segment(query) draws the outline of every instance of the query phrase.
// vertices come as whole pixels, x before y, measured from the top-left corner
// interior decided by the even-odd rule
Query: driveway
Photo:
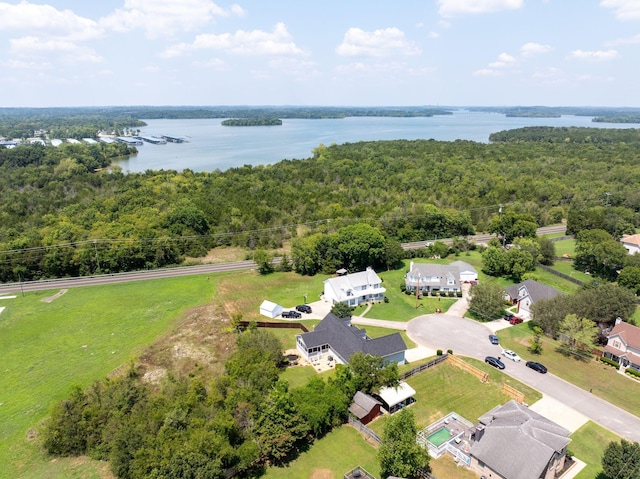
[[[633,415],[565,381],[551,373],[540,374],[526,367],[524,363],[528,358],[524,358],[521,362],[517,363],[504,359],[506,366],[504,372],[538,390],[547,396],[574,410],[602,426],[629,440],[640,442],[640,418]],[[492,345],[487,336],[494,331],[482,323],[449,314],[433,314],[418,317],[408,323],[407,333],[412,340],[421,346],[431,349],[453,350],[454,354],[467,356],[482,360],[488,355],[499,356],[502,350],[500,346]]]

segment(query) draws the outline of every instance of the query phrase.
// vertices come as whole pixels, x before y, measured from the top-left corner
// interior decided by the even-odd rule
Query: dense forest
[[[519,141],[538,142],[561,143],[608,143],[612,144],[617,143],[640,143],[640,129],[599,129],[579,127],[549,127],[542,126],[538,127],[527,127],[497,132],[490,135],[489,140],[493,142],[515,142]]]
[[[275,118],[258,118],[235,118],[222,121],[221,124],[224,126],[278,126],[282,125],[282,120]]]
[[[469,110],[474,111],[492,112],[504,114],[508,117],[554,118],[564,115],[587,116],[592,116],[594,122],[629,123],[640,122],[640,108],[630,107],[556,107],[534,106],[516,106],[512,107],[469,107]]]
[[[539,226],[567,218],[574,204],[583,209],[608,206],[626,212],[623,225],[611,227],[612,235],[637,227],[640,208],[640,146],[637,141],[605,142],[616,130],[592,129],[590,143],[524,141],[487,144],[464,141],[444,142],[431,140],[368,142],[316,147],[310,159],[284,161],[270,166],[243,166],[223,171],[205,172],[148,171],[140,174],[124,174],[117,168],[98,170],[108,163],[95,145],[67,145],[63,148],[24,146],[0,151],[0,186],[4,200],[0,205],[0,282],[131,270],[178,264],[187,256],[200,256],[216,245],[234,245],[252,249],[277,247],[306,232],[331,233],[346,225],[361,222],[377,227],[385,237],[402,242],[467,235],[486,230],[502,204],[506,211],[532,215]]]

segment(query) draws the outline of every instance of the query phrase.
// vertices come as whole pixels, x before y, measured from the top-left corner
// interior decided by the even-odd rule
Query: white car
[[[520,362],[521,360],[521,358],[514,352],[510,350],[503,350],[502,353],[502,355],[509,359],[513,360],[515,362]]]

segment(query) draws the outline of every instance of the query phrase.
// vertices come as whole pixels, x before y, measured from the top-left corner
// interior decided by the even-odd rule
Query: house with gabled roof
[[[382,285],[382,280],[370,266],[364,271],[342,275],[334,278],[330,278],[324,281],[324,299],[332,304],[343,302],[353,307],[362,303],[383,301],[386,290]]]
[[[640,328],[625,322],[618,318],[613,328],[607,336],[607,343],[604,349],[604,356],[619,363],[622,369],[629,367],[640,372]]]
[[[640,234],[635,234],[633,235],[623,235],[620,241],[623,246],[627,249],[628,253],[632,255],[640,252]]]
[[[381,357],[390,363],[404,364],[406,346],[400,334],[396,333],[373,339],[367,336],[366,331],[350,324],[350,318],[339,318],[330,312],[312,331],[300,334],[296,336],[297,349],[306,360],[312,362],[318,359],[331,357],[338,364],[347,364],[351,356],[358,351],[369,355]]]
[[[405,276],[405,284],[407,291],[415,292],[417,288],[424,293],[432,291],[451,292],[457,292],[461,291],[461,284],[459,266],[423,263],[418,263],[411,261],[409,270]]]
[[[505,288],[505,299],[517,305],[517,312],[522,315],[526,316],[530,316],[532,306],[538,301],[542,299],[550,299],[563,293],[550,286],[543,284],[531,279],[528,279],[516,285]]]
[[[470,467],[481,476],[508,479],[555,479],[564,469],[570,431],[519,403],[512,400],[503,405],[498,406],[481,417],[475,432],[475,440],[470,449]]]
[[[369,395],[361,391],[357,391],[353,398],[351,406],[349,408],[349,412],[359,420],[363,424],[367,424],[380,415],[381,402]]]

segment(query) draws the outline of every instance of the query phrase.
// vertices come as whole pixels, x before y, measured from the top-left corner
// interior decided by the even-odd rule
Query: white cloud
[[[432,31],[430,31],[428,35],[429,38],[434,39],[438,39],[440,36],[440,34],[436,32]]]
[[[500,68],[504,68],[514,64],[517,62],[516,58],[506,53],[501,53],[498,57],[497,61],[489,63],[488,65],[491,69]]]
[[[53,39],[43,39],[33,36],[28,36],[10,40],[10,44],[11,52],[21,57],[27,57],[56,54],[61,54],[65,55],[65,61],[73,63],[81,63],[86,62],[97,63],[103,60],[94,50],[77,44],[70,40],[51,38]]]
[[[49,62],[29,61],[19,60],[9,60],[4,64],[10,69],[35,70],[48,70],[52,68],[52,64]]]
[[[244,10],[238,5],[232,5],[227,11],[210,0],[125,0],[124,8],[115,11],[100,20],[100,24],[109,29],[122,32],[138,29],[144,30],[147,36],[156,37],[173,34],[177,31],[189,31],[205,25],[216,16],[244,15]]]
[[[453,17],[468,14],[478,14],[495,12],[505,10],[520,9],[524,4],[524,0],[438,0],[439,10],[440,15],[444,17]]]
[[[530,42],[521,46],[520,50],[521,54],[525,57],[530,56],[536,54],[541,54],[549,52],[553,49],[550,45],[546,45]]]
[[[594,60],[599,61],[606,60],[610,60],[618,57],[618,53],[616,50],[596,51],[590,51],[576,50],[571,52],[569,56],[571,58],[583,60]]]
[[[489,68],[483,68],[485,69],[480,69],[473,72],[473,76],[500,76],[504,73],[503,72]]]
[[[228,70],[227,64],[222,60],[217,58],[213,58],[205,61],[197,61],[193,62],[193,65],[200,68],[209,69],[217,71],[223,71]]]
[[[640,43],[640,34],[638,34],[631,37],[625,38],[620,38],[610,42],[606,42],[608,46],[614,46],[623,45],[636,44]]]
[[[14,31],[24,33],[33,36],[57,37],[72,40],[88,40],[100,37],[103,33],[97,22],[77,15],[69,10],[59,10],[49,5],[38,5],[23,1],[17,4],[0,3],[0,31]]]
[[[408,41],[405,37],[404,32],[396,28],[389,28],[376,30],[372,32],[367,32],[357,28],[350,28],[346,33],[344,37],[343,43],[336,48],[336,54],[343,56],[361,56],[382,57],[394,55],[417,55],[421,53],[420,47],[414,42]]]
[[[601,0],[600,6],[613,9],[615,17],[619,20],[625,21],[626,20],[640,20],[640,2],[637,0]]]
[[[153,73],[153,74],[157,73],[161,71],[160,67],[156,65],[148,65],[139,70],[145,73]]]
[[[168,58],[182,56],[192,51],[212,49],[224,50],[230,53],[248,55],[298,55],[304,53],[302,49],[297,47],[283,23],[278,23],[270,33],[260,30],[247,31],[239,30],[233,34],[228,33],[222,34],[202,34],[195,37],[194,43],[183,43],[172,45],[160,55]]]

